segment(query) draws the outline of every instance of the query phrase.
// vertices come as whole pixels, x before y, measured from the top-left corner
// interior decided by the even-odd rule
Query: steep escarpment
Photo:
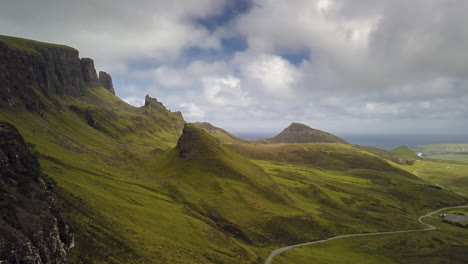
[[[79,59],[79,52],[75,49],[65,46],[45,43],[12,37],[0,36],[0,105],[5,104],[16,106],[24,106],[31,111],[39,111],[45,109],[45,104],[38,98],[38,92],[48,97],[55,95],[66,95],[75,97],[84,95],[86,86],[104,86],[109,90],[113,92],[110,75],[104,74],[98,79],[92,59]]]
[[[8,123],[1,122],[0,127],[0,263],[64,263],[66,259],[66,252],[70,248],[72,241],[70,232],[64,216],[55,201],[53,193],[54,184],[51,179],[46,176],[41,172],[37,158],[31,154],[29,147],[15,127]]]
[[[336,136],[326,132],[320,130],[314,129],[306,125],[298,123],[292,123],[280,133],[274,137],[265,139],[259,140],[260,143],[335,143],[348,144],[346,141]]]

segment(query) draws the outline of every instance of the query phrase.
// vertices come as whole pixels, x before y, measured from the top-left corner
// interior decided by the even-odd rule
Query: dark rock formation
[[[176,147],[181,158],[187,158],[191,157],[194,147],[199,139],[199,138],[196,127],[190,124],[185,124],[183,130],[183,132],[178,141]]]
[[[80,62],[84,80],[87,85],[88,86],[93,87],[97,87],[101,85],[101,83],[98,77],[94,66],[94,62],[92,59],[88,58],[81,58]]]
[[[88,58],[82,58],[80,61],[84,80],[88,87],[97,87],[101,86],[107,89],[113,94],[115,95],[115,90],[114,90],[111,76],[107,73],[102,71],[99,72],[99,78],[98,76],[95,69],[94,62],[92,59]]]
[[[145,104],[144,106],[148,108],[153,107],[159,107],[164,105],[155,98],[153,98],[148,95],[146,95],[145,98]]]
[[[41,91],[46,95],[51,94],[77,96],[83,95],[85,84],[82,77],[80,63],[77,50],[70,48],[59,48],[44,46],[39,46],[35,47],[35,52],[29,52],[20,50],[10,49],[0,38],[0,101],[6,102],[10,105],[24,105],[30,110],[37,110],[44,109],[44,104],[38,100],[37,92]]]
[[[26,107],[29,111],[39,112],[46,109],[45,105],[39,97],[39,93],[50,99],[53,95],[81,96],[85,94],[85,87],[103,86],[103,82],[97,77],[92,59],[84,59],[80,60],[78,51],[70,47],[5,36],[0,36],[0,107],[5,104],[13,106],[21,106]],[[112,82],[110,76],[104,77],[106,88],[112,87]]]
[[[102,86],[107,89],[113,94],[115,95],[115,90],[114,90],[111,76],[108,73],[101,71],[99,73],[99,78],[101,85]]]
[[[66,252],[73,242],[64,216],[57,205],[53,193],[54,184],[52,180],[41,172],[37,158],[30,153],[30,148],[15,127],[8,123],[0,123],[0,263],[29,263],[33,264],[48,263],[64,263],[66,259]]]

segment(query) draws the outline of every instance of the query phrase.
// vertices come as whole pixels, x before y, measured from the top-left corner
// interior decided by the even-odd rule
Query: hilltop
[[[320,130],[314,129],[306,125],[299,123],[295,123],[293,122],[286,128],[276,136],[269,138],[258,140],[259,143],[335,143],[348,144],[346,141],[336,136],[326,132]]]

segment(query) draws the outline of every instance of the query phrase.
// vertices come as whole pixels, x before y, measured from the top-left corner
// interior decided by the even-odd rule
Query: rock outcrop
[[[99,73],[99,78],[101,86],[107,89],[113,94],[115,95],[115,91],[113,87],[112,77],[108,73],[101,71]]]
[[[57,205],[53,194],[54,184],[52,180],[41,172],[38,160],[31,152],[28,145],[15,127],[8,123],[0,123],[0,263],[29,263],[33,264],[50,263],[64,263],[66,259],[66,253],[73,242],[65,217]]]
[[[164,105],[155,98],[153,98],[148,95],[146,95],[145,98],[145,102],[144,106],[148,108],[155,107],[160,107]]]
[[[83,78],[87,86],[94,87],[100,86],[100,84],[101,84],[96,72],[93,59],[88,58],[82,58],[80,59],[81,69],[83,74]]]
[[[97,74],[95,69],[94,62],[92,59],[88,58],[81,58],[80,62],[84,80],[88,87],[96,87],[101,86],[107,89],[113,94],[115,95],[115,90],[114,90],[111,76],[107,73],[102,71],[99,72],[99,77]]]
[[[45,109],[45,104],[40,100],[39,93],[47,97],[54,95],[64,95],[76,97],[84,95],[86,86],[103,86],[104,81],[107,87],[112,87],[111,77],[107,76],[101,81],[97,76],[92,59],[79,59],[79,52],[75,49],[65,46],[46,43],[12,37],[0,36],[0,105],[5,104],[13,106],[25,106],[28,110],[39,112]]]
[[[179,138],[176,147],[179,157],[184,159],[191,158],[202,158],[213,157],[221,153],[224,153],[219,141],[210,135],[202,129],[197,127],[190,123],[184,124],[182,135]]]

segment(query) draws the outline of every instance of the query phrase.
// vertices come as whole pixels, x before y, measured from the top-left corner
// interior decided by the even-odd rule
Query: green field
[[[276,264],[309,263],[325,264],[332,263],[355,263],[378,264],[390,264],[403,263],[414,264],[439,263],[461,264],[465,263],[468,258],[468,229],[457,227],[444,223],[438,219],[427,219],[426,222],[437,226],[438,230],[432,231],[400,234],[380,235],[368,237],[362,237],[346,238],[332,241],[298,248],[286,252],[276,257],[272,263]]]
[[[436,185],[453,191],[468,196],[468,165],[428,161],[417,161],[413,166],[409,166],[403,167],[407,170],[414,173],[421,178]]]
[[[436,144],[432,145],[422,145],[414,147],[415,151],[421,152],[427,155],[428,158],[444,160],[451,160],[455,161],[468,162],[468,144]]]

